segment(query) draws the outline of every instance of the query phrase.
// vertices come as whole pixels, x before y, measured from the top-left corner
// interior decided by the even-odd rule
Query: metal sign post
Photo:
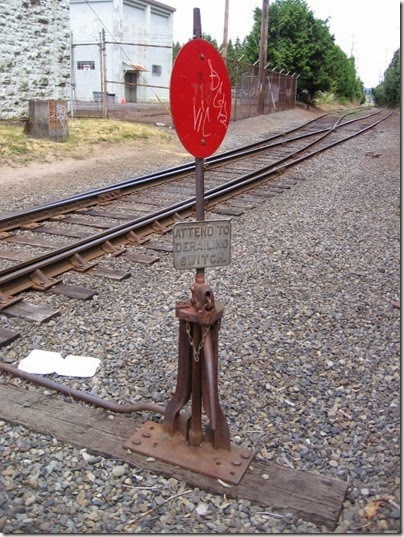
[[[195,280],[191,288],[191,300],[176,302],[176,315],[179,320],[179,340],[177,385],[173,396],[167,405],[162,425],[149,421],[131,437],[124,447],[208,476],[222,479],[233,484],[239,483],[255,453],[238,448],[231,443],[227,421],[220,406],[218,388],[218,341],[223,308],[214,298],[213,290],[205,281],[205,268],[230,264],[230,243],[231,229],[229,220],[205,221],[204,194],[204,158],[218,149],[226,133],[230,117],[231,101],[231,87],[226,67],[217,50],[210,44],[202,39],[199,8],[194,8],[194,39],[186,44],[179,52],[172,71],[170,86],[170,103],[175,129],[183,145],[195,158],[196,182],[195,192],[196,221],[176,223],[173,229],[173,255],[175,269],[196,269]],[[202,417],[202,406],[210,422],[204,428]],[[191,398],[191,411],[180,413]]]
[[[198,156],[195,160],[196,184],[195,183],[196,203],[196,221],[205,221],[204,198],[204,158],[198,158]],[[204,283],[205,279],[205,268],[201,267],[196,269],[196,273],[195,280],[198,283]]]

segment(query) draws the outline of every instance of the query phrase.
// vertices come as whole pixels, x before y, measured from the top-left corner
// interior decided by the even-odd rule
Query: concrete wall
[[[28,117],[29,107],[29,100],[70,99],[70,35],[69,0],[2,0],[0,5],[0,119],[24,119]]]

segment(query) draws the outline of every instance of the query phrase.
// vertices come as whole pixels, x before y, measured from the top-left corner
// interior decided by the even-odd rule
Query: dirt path
[[[139,165],[141,167],[150,163],[166,161],[170,162],[189,157],[178,140],[173,137],[172,141],[154,144],[150,141],[139,141],[131,145],[127,143],[117,144],[99,144],[93,147],[92,154],[84,159],[68,158],[51,162],[31,162],[25,165],[17,164],[13,166],[0,166],[0,184],[17,183],[60,175],[75,173],[87,174],[97,168],[110,174],[117,167],[121,167],[122,161],[131,166]]]

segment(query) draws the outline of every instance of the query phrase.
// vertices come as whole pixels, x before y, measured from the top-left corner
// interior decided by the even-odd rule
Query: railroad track
[[[26,290],[57,291],[68,296],[82,298],[79,290],[62,284],[61,275],[70,269],[118,279],[124,275],[97,266],[97,258],[109,254],[116,256],[123,254],[131,255],[130,250],[146,243],[157,249],[169,248],[156,244],[152,239],[169,231],[174,223],[192,216],[195,211],[195,164],[190,163],[157,173],[135,178],[21,212],[0,216],[0,310],[6,314],[21,301],[21,293]],[[324,115],[298,128],[274,135],[259,142],[205,159],[205,206],[207,210],[227,216],[238,215],[255,204],[291,185],[279,183],[279,177],[285,170],[334,146],[371,129],[390,115],[387,111],[364,109],[341,115]],[[151,262],[150,256],[135,254],[134,260]]]

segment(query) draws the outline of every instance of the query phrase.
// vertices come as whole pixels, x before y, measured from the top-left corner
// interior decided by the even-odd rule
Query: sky
[[[355,58],[357,72],[365,87],[374,87],[379,84],[395,52],[400,46],[400,0],[385,0],[378,2],[367,0],[306,0],[307,5],[313,12],[315,17],[324,20],[329,18],[328,26],[332,35],[334,35],[336,44],[350,57],[352,53]],[[223,39],[225,0],[163,0],[164,3],[175,8],[174,19],[174,42],[186,43],[192,37],[193,25],[193,8],[200,8],[202,32],[208,34],[221,45]],[[228,38],[234,42],[237,37],[242,41],[251,31],[253,24],[253,12],[256,7],[262,8],[262,0],[229,0],[229,19]]]

